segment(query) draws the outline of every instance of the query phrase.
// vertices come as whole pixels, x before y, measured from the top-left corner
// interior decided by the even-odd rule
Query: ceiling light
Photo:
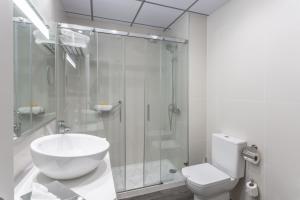
[[[68,55],[70,54],[66,54],[66,60],[71,64],[74,69],[76,69],[76,64],[73,59]]]
[[[116,30],[112,30],[112,32],[111,30],[112,34],[117,34],[119,32]]]
[[[49,31],[47,27],[43,22],[42,20],[35,11],[32,7],[28,2],[27,0],[13,0],[13,1],[15,4],[26,16],[41,32],[48,40],[49,38]]]

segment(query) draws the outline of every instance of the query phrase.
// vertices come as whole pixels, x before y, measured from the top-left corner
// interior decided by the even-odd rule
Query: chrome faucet
[[[65,121],[64,120],[61,120],[57,121],[57,133],[62,134],[64,134],[71,131],[71,128],[65,125]]]

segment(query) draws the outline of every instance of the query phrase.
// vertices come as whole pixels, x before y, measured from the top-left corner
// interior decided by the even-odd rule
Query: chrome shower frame
[[[133,32],[117,31],[119,30],[104,29],[91,27],[78,25],[63,23],[58,23],[58,27],[72,29],[80,31],[86,31],[102,33],[116,35],[132,37],[148,39],[157,40],[174,42],[179,43],[188,43],[188,40],[179,38],[166,37],[157,35],[143,34]]]

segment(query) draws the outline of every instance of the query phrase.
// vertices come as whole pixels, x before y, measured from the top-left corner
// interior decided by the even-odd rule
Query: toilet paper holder
[[[255,145],[250,145],[252,146],[247,146],[243,148],[242,153],[241,153],[244,159],[249,162],[257,165],[258,163],[259,165],[260,160],[260,156],[258,151],[258,147]]]

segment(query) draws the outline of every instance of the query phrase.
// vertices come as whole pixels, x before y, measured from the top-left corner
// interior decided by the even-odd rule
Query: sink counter
[[[100,199],[105,200],[113,200],[117,199],[114,184],[111,168],[109,154],[108,152],[104,160],[102,160],[98,168],[90,173],[82,177],[75,179],[63,181],[59,181],[64,185],[83,197],[87,200],[96,200]],[[35,167],[33,167],[20,182],[16,185],[15,190],[15,200],[21,200],[20,196],[21,196],[31,191],[31,186],[34,181],[41,184],[47,184],[55,180],[50,178],[49,178],[39,172],[39,170]]]

